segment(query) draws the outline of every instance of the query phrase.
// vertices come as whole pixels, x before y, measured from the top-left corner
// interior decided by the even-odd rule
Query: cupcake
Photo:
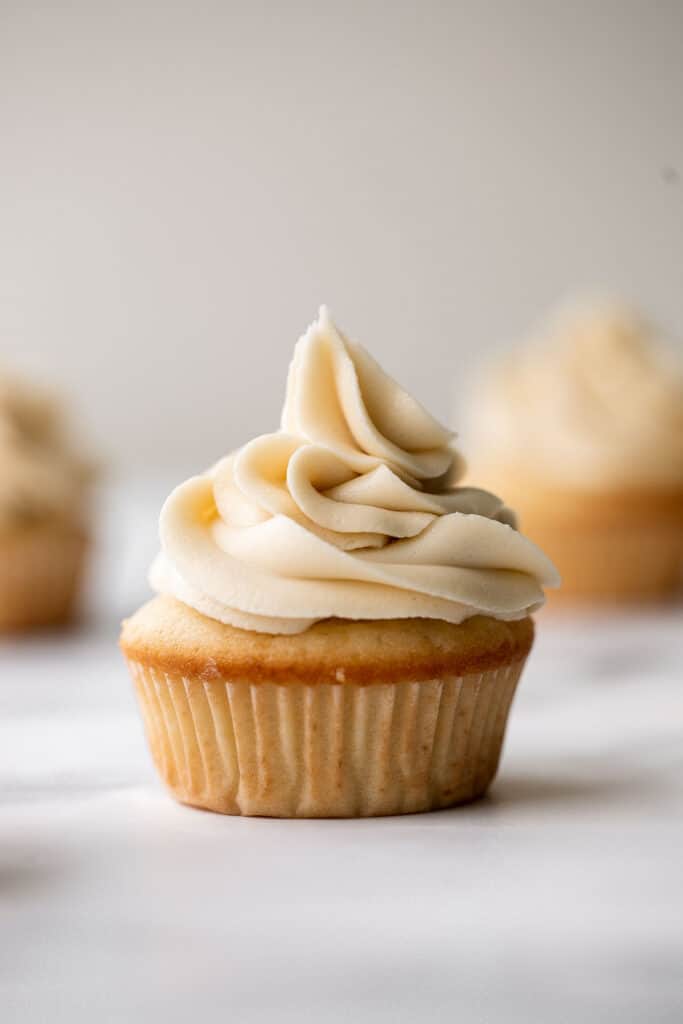
[[[670,597],[680,588],[683,557],[683,370],[648,323],[622,306],[605,304],[561,313],[537,338],[493,367],[473,395],[471,476],[484,486],[500,489],[518,512],[524,532],[549,553],[563,577],[559,599],[604,602],[642,601]]]
[[[286,817],[349,817],[413,812],[454,805],[483,795],[496,773],[511,700],[534,636],[530,614],[543,603],[543,587],[558,580],[551,562],[514,528],[514,516],[499,498],[484,491],[456,486],[464,464],[453,447],[453,436],[379,368],[369,354],[338,331],[325,308],[294,349],[280,431],[260,436],[171,492],[159,517],[161,550],[149,577],[157,596],[123,624],[121,646],[135,685],[153,758],[161,777],[178,801],[224,813]]]
[[[0,631],[11,631],[66,622],[73,615],[87,547],[86,506],[90,469],[76,453],[68,438],[64,410],[54,397],[26,381],[0,374]]]

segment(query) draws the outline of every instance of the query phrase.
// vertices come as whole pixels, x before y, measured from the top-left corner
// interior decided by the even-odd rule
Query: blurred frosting
[[[0,374],[0,527],[9,528],[55,518],[79,520],[82,515],[84,487],[91,474],[91,467],[76,454],[68,435],[64,410],[55,396],[22,379]]]
[[[633,312],[617,304],[605,304],[562,312],[539,337],[498,363],[474,393],[472,416],[473,439],[477,476],[486,480],[486,468],[503,464],[508,472],[594,488],[680,487],[683,483],[683,370],[670,351],[662,345],[652,327]]]
[[[166,501],[160,517],[161,553],[151,571],[151,583],[157,591],[170,594],[211,618],[244,628],[271,633],[298,633],[322,618],[376,619],[418,616],[459,622],[479,612],[508,620],[522,617],[543,603],[542,584],[556,584],[555,569],[540,551],[512,527],[512,515],[497,497],[479,489],[454,487],[464,467],[452,444],[453,436],[385,373],[364,349],[341,335],[325,308],[297,345],[290,370],[280,432],[262,435],[176,489]]]

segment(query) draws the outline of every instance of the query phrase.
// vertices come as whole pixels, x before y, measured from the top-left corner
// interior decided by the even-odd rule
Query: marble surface
[[[116,615],[102,608],[96,620],[70,633],[3,642],[0,652],[0,1019],[9,1022],[264,1022],[575,1022],[679,1022],[683,1017],[683,616],[680,610],[593,618],[540,616],[538,640],[515,703],[500,776],[488,798],[469,807],[434,814],[361,821],[298,822],[226,818],[176,806],[160,787],[151,768],[129,681],[116,647]]]

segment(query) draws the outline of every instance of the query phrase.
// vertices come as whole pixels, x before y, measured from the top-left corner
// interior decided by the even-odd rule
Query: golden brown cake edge
[[[204,679],[223,678],[253,682],[300,683],[348,683],[407,682],[485,671],[520,660],[527,655],[533,643],[534,625],[529,617],[509,623],[486,616],[475,616],[458,625],[429,619],[359,621],[329,619],[317,623],[303,633],[292,636],[275,636],[247,631],[211,620],[173,598],[160,595],[144,605],[123,624],[120,643],[124,655],[133,662]]]

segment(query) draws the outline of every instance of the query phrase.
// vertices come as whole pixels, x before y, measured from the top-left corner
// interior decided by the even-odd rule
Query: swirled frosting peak
[[[258,437],[173,491],[163,507],[160,523],[161,553],[150,572],[155,590],[172,595],[211,618],[243,628],[270,633],[298,633],[322,618],[377,619],[415,617],[437,618],[456,623],[479,613],[506,619],[520,618],[543,603],[542,585],[556,585],[556,571],[540,551],[514,529],[513,515],[496,496],[475,488],[455,486],[464,469],[450,433],[393,381],[362,347],[350,341],[336,328],[324,306],[318,318],[297,344],[290,369],[280,431]]]

